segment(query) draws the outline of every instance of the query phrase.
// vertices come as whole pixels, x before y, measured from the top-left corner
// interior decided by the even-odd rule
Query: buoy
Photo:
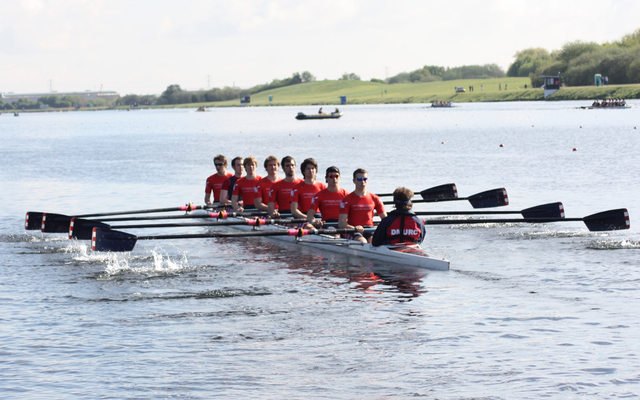
[[[580,128],[583,128],[583,126],[580,126]]]
[[[504,144],[500,144],[499,147],[502,147],[500,148],[504,147]]]
[[[531,126],[534,127],[534,125]]]
[[[576,152],[577,150],[577,148],[573,148],[573,150],[572,151]]]
[[[205,131],[205,129],[202,130]]]
[[[445,144],[444,140],[443,142],[442,140],[441,144]]]
[[[322,135],[318,135],[318,137],[322,137]]]
[[[290,136],[292,136],[291,132],[289,135]]]
[[[353,135],[352,139],[356,139],[355,135],[354,137]]]

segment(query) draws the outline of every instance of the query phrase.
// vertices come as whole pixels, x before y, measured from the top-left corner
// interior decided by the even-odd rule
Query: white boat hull
[[[444,258],[428,253],[423,248],[418,245],[412,246],[381,246],[377,247],[367,243],[363,243],[356,241],[338,238],[328,235],[309,235],[301,238],[290,236],[269,236],[269,238],[287,242],[342,254],[375,260],[389,262],[400,265],[416,267],[435,270],[449,270],[450,266],[450,262]],[[286,227],[275,225],[264,225],[257,229],[263,230],[286,229],[291,229]],[[253,226],[243,225],[229,226],[231,228],[243,231],[250,231],[254,230]]]

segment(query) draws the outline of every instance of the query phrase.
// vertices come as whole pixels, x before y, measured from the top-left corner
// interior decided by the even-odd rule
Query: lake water
[[[0,396],[4,398],[343,398],[535,399],[600,398],[637,398],[640,394],[640,185],[640,101],[630,101],[634,108],[623,110],[580,110],[587,102],[544,102],[462,104],[450,109],[432,109],[423,105],[343,106],[344,118],[327,121],[295,121],[297,111],[314,112],[317,107],[229,108],[200,113],[186,109],[22,114],[3,113],[0,117]],[[629,209],[631,230],[590,233],[582,222],[539,224],[447,225],[428,227],[424,246],[452,261],[450,272],[429,271],[342,256],[261,239],[200,239],[139,242],[130,254],[92,253],[87,242],[66,240],[64,236],[23,230],[26,210],[74,214],[181,206],[189,201],[202,205],[205,178],[214,172],[212,157],[219,153],[231,157],[254,155],[261,161],[268,155],[316,158],[322,171],[333,164],[343,171],[342,187],[352,191],[351,172],[360,166],[369,170],[369,190],[388,193],[401,184],[416,190],[454,182],[461,197],[502,186],[508,191],[511,211],[560,200],[569,219],[620,207]],[[417,210],[471,210],[467,201],[415,205]],[[169,232],[204,232],[204,228],[175,228]],[[141,234],[169,233],[167,229],[130,231]]]

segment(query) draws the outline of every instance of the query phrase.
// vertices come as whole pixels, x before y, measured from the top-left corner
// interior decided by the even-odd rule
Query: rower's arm
[[[257,209],[263,211],[268,211],[269,207],[268,204],[263,203],[261,197],[256,197],[254,200],[254,204]]]
[[[277,212],[275,208],[275,202],[269,202],[268,205],[268,209],[267,211],[269,216],[273,218],[277,217],[278,215],[275,213]]]
[[[294,218],[306,218],[306,215],[302,213],[302,212],[298,210],[298,204],[299,203],[291,201],[291,213]]]
[[[306,216],[307,222],[312,223],[316,220],[315,217],[316,210],[310,208],[308,211]]]
[[[386,211],[380,214],[377,215],[382,219],[386,218],[387,217],[387,213]]]
[[[204,200],[205,204],[211,204],[211,193],[206,193],[205,196]]]
[[[349,228],[353,228],[353,227],[349,225],[347,221],[348,215],[346,214],[339,214],[339,219],[338,224],[339,228],[344,229]]]
[[[232,195],[232,198],[231,203],[234,211],[241,211],[240,208],[240,207],[238,204],[238,199],[239,195]]]
[[[229,203],[228,196],[228,190],[226,190],[222,189],[220,193],[220,203],[223,204],[227,204]]]

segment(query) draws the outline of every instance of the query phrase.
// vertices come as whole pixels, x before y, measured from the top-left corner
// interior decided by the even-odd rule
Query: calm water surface
[[[640,101],[628,110],[577,110],[587,102],[462,104],[452,109],[431,109],[423,105],[345,106],[343,119],[332,121],[296,121],[297,111],[314,112],[316,107],[217,109],[203,113],[181,110],[0,115],[0,395],[4,398],[347,398],[404,398],[418,396],[443,399],[636,398],[640,395],[640,250],[639,219]],[[612,232],[589,232],[581,222],[546,224],[457,225],[429,227],[425,247],[451,260],[451,272],[428,271],[331,254],[262,239],[207,239],[139,242],[134,252],[122,254],[91,253],[87,242],[65,240],[64,236],[23,230],[25,211],[44,211],[68,214],[169,207],[202,202],[205,178],[213,172],[212,157],[219,153],[234,156],[316,158],[322,171],[332,164],[343,170],[342,186],[351,191],[350,172],[361,166],[369,170],[371,192],[389,192],[401,184],[417,190],[455,181],[461,197],[505,186],[513,211],[556,200],[564,203],[567,217],[578,217],[625,206],[631,215],[631,230]],[[417,210],[470,210],[468,201],[416,206]],[[171,232],[191,232],[195,229],[175,228]]]

